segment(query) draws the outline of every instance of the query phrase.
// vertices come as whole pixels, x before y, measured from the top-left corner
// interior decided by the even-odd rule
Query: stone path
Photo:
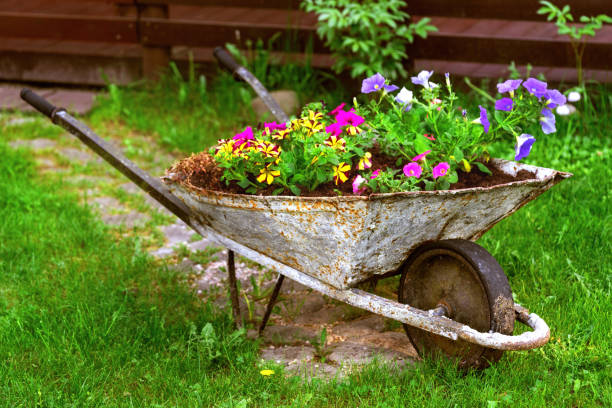
[[[9,142],[12,147],[30,149],[41,172],[61,179],[67,186],[83,195],[83,202],[99,213],[102,220],[125,235],[136,234],[140,237],[154,236],[154,230],[162,236],[162,240],[151,238],[148,246],[151,254],[187,274],[189,283],[203,300],[210,301],[222,307],[229,307],[225,269],[227,252],[221,248],[217,248],[205,237],[199,236],[123,176],[70,136],[63,135],[56,139],[47,138],[17,139]],[[299,284],[286,279],[273,314],[262,338],[261,358],[283,364],[290,374],[327,377],[342,376],[353,369],[374,360],[400,368],[413,363],[416,354],[398,323],[330,299]],[[241,309],[244,321],[252,327],[258,327],[269,295],[277,277],[274,271],[266,270],[248,260],[237,257],[236,270],[241,289]],[[40,120],[41,127],[49,121],[35,117],[16,117],[1,115],[0,129],[10,130],[12,126],[18,126]],[[162,175],[164,167],[179,158],[156,151],[156,160],[160,164],[146,169],[153,175]],[[396,288],[382,287],[378,293],[390,296]],[[257,332],[252,328],[247,334],[256,338]],[[120,141],[113,141],[117,147],[123,147]],[[85,173],[74,168],[87,168]],[[143,143],[149,146],[152,150],[155,144]],[[327,336],[322,342],[324,329]]]
[[[92,90],[71,89],[63,88],[45,88],[33,87],[28,85],[28,87],[47,99],[56,106],[67,108],[71,113],[84,114],[90,111],[93,105],[96,92]],[[5,110],[17,110],[27,112],[35,111],[34,109],[20,98],[19,93],[24,86],[13,84],[6,84],[0,83],[0,109]]]

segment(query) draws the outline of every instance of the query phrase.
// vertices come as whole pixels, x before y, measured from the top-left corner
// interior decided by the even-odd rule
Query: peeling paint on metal
[[[536,174],[534,179],[493,186],[447,191],[430,191],[375,194],[370,196],[322,197],[264,196],[242,195],[191,189],[173,181],[169,176],[164,179],[171,191],[181,199],[196,215],[198,222],[207,225],[218,233],[289,266],[341,289],[352,287],[373,275],[380,275],[396,270],[416,247],[425,241],[458,238],[475,240],[495,224],[570,174],[548,169],[511,162],[495,160],[503,170],[512,175],[524,168]]]

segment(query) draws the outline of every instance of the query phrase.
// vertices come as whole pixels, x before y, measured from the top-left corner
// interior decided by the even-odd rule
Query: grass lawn
[[[612,284],[610,195],[612,172],[610,168],[612,95],[603,88],[598,88],[594,113],[558,119],[558,133],[539,137],[528,163],[574,172],[573,176],[492,229],[480,241],[505,268],[517,301],[543,317],[551,327],[552,339],[544,348],[525,352],[509,352],[494,366],[482,372],[459,372],[446,361],[425,361],[401,372],[374,364],[344,379],[328,381],[283,376],[281,368],[259,361],[256,342],[246,339],[244,332],[232,330],[230,310],[217,310],[198,300],[185,283],[183,276],[149,258],[138,237],[119,239],[58,182],[38,175],[28,152],[11,149],[4,141],[21,127],[0,122],[0,303],[0,404],[12,407],[104,406],[335,407],[357,406],[396,407],[569,407],[612,406]],[[166,148],[188,152],[202,149],[205,144],[252,119],[251,113],[234,108],[240,101],[221,99],[213,83],[207,91],[188,89],[185,97],[161,88],[144,91],[115,88],[87,120],[96,127],[111,127],[118,117],[130,127],[154,134]],[[263,368],[273,368],[277,373],[266,378],[258,373]]]

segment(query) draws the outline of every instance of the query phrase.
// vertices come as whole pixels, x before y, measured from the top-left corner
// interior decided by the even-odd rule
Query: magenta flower
[[[404,173],[406,177],[413,177],[418,178],[421,176],[422,172],[422,167],[416,163],[412,163],[406,164],[403,168],[403,173]]]
[[[556,130],[555,124],[556,120],[554,115],[551,110],[545,108],[541,112],[543,116],[539,118],[543,133],[546,134],[554,133]]]
[[[360,188],[361,184],[362,184],[367,181],[360,175],[357,175],[354,180],[352,184],[353,192],[353,194],[359,195],[363,194],[366,190],[366,187]]]
[[[428,89],[429,89],[436,86],[429,82],[429,79],[432,75],[434,71],[429,71],[423,70],[415,77],[411,77],[411,80],[413,84],[420,85]]]
[[[496,110],[505,111],[511,111],[514,103],[512,99],[508,97],[497,100],[495,104],[495,108]]]
[[[522,81],[523,80],[517,79],[518,80],[513,80],[509,79],[511,80],[506,80],[505,82],[497,84],[498,91],[499,93],[512,92],[517,89],[521,85]]]
[[[346,106],[346,103],[343,102],[339,105],[328,114],[334,117],[338,117],[337,116],[341,111],[343,111],[344,106]]]
[[[416,162],[422,159],[426,156],[432,151],[430,150],[428,150],[418,155],[413,158],[412,159],[413,162]]]
[[[487,113],[486,109],[479,105],[480,113],[480,123],[483,125],[485,133],[488,133],[490,126],[490,122],[489,122]]]
[[[330,135],[339,136],[342,132],[342,125],[339,123],[337,122],[330,125],[325,128],[326,132],[332,134]]]
[[[442,177],[446,175],[450,167],[448,163],[446,162],[442,162],[438,164],[438,165],[434,167],[432,171],[433,177],[435,179],[439,177]]]
[[[360,125],[364,122],[364,118],[358,115],[352,110],[348,111],[340,111],[336,117],[337,122],[342,126],[348,125],[356,127]]]
[[[567,101],[567,99],[562,93],[555,89],[551,89],[553,90],[547,90],[545,96],[547,100],[547,107],[551,108],[552,109],[556,108],[558,105],[564,105]]]
[[[279,123],[273,122],[267,123],[268,122],[264,123],[264,127],[269,129],[270,131],[277,130],[284,130],[288,127],[287,126],[285,123]]]
[[[534,95],[539,98],[545,95],[547,91],[547,83],[538,80],[534,78],[529,78],[521,85],[528,90],[528,92]]]
[[[365,94],[382,90],[385,85],[385,79],[380,73],[376,73],[376,74],[370,77],[363,80],[362,85],[361,92]]]
[[[232,139],[237,141],[237,144],[247,142],[245,141],[254,139],[253,130],[250,126],[247,126],[245,130],[243,132],[236,134]]]
[[[370,179],[374,179],[378,177],[381,171],[381,169],[378,169],[374,171],[370,177]]]
[[[530,153],[531,148],[536,139],[532,136],[528,134],[521,134],[517,139],[517,143],[515,146],[515,160],[518,161],[528,156]]]

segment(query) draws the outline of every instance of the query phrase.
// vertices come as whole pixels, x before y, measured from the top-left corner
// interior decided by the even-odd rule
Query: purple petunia
[[[379,91],[384,88],[385,83],[385,79],[380,73],[376,73],[376,74],[370,77],[363,80],[362,85],[361,92],[365,94],[373,92]]]
[[[485,133],[488,133],[490,126],[490,122],[489,122],[487,113],[486,109],[479,105],[480,113],[480,123],[483,125]]]
[[[528,90],[528,92],[534,95],[539,98],[545,95],[547,91],[547,83],[538,80],[534,78],[529,78],[521,85]]]
[[[376,74],[370,77],[363,80],[362,85],[361,92],[365,94],[379,91],[383,89],[388,92],[391,92],[400,89],[395,85],[385,85],[385,79],[380,73],[376,73]]]
[[[432,76],[434,71],[429,71],[423,70],[415,77],[411,77],[411,80],[413,84],[420,85],[428,89],[429,89],[436,86],[435,85],[429,82],[429,78]]]
[[[517,143],[515,146],[515,161],[518,161],[528,156],[530,153],[531,148],[536,139],[532,136],[528,134],[521,134],[517,139]]]
[[[509,79],[511,80],[506,80],[505,82],[497,84],[498,91],[499,93],[512,92],[517,89],[521,85],[522,81],[523,80],[517,79],[518,80],[513,80]]]
[[[392,85],[383,85],[384,89],[388,92],[392,92],[398,89],[399,89],[399,87],[391,84]]]
[[[555,122],[555,117],[551,110],[545,108],[541,112],[543,116],[541,117],[540,118],[540,123],[544,134],[548,134],[552,133],[556,131]]]
[[[558,106],[560,105],[564,105],[567,101],[567,99],[562,93],[555,89],[551,89],[553,90],[547,90],[545,95],[546,97],[547,103],[547,107],[553,109]]]
[[[512,99],[508,97],[497,100],[495,103],[495,109],[498,110],[502,111],[506,111],[508,112],[512,110],[513,106],[514,103]]]

